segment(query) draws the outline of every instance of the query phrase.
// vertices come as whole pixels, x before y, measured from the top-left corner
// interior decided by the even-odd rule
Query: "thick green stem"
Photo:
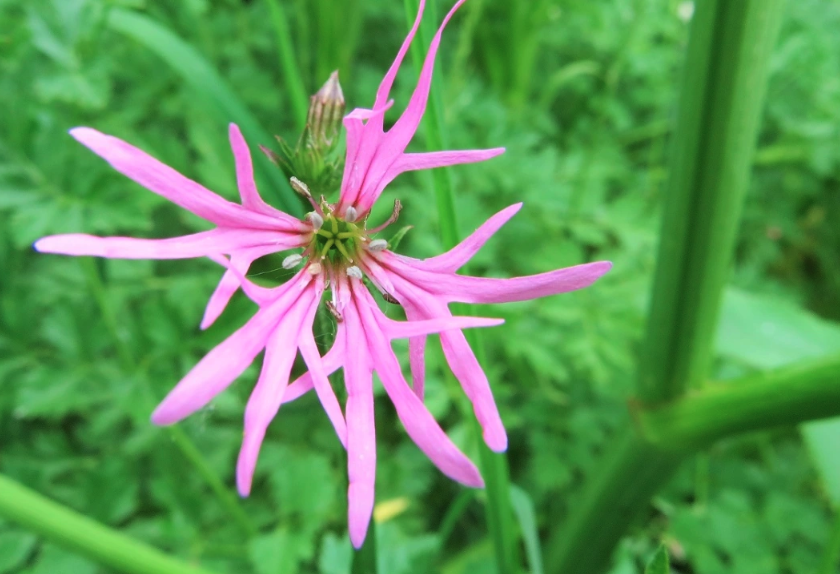
[[[840,561],[840,512],[836,512],[834,525],[824,552],[819,574],[835,574],[837,571],[838,561]]]
[[[13,521],[55,543],[77,552],[99,563],[129,574],[212,574],[206,570],[170,557],[153,548],[121,534],[47,498],[5,477],[0,476],[0,516]]]
[[[669,400],[707,380],[722,289],[727,280],[743,201],[747,188],[763,101],[770,54],[780,21],[782,0],[747,0],[742,1],[704,0],[697,3],[687,56],[685,80],[682,93],[668,185],[665,190],[663,222],[648,328],[639,370],[639,397],[647,403]]]
[[[668,404],[708,379],[718,309],[728,274],[757,133],[771,52],[780,22],[782,0],[703,0],[696,3],[676,130],[669,183],[666,189],[662,231],[647,331],[638,372],[638,393],[643,405]],[[613,549],[634,519],[646,508],[651,497],[675,472],[684,452],[661,449],[638,434],[635,428],[626,428],[591,474],[567,516],[550,538],[547,563],[549,572],[598,574],[608,564]],[[737,432],[737,424],[725,432]]]
[[[661,448],[690,450],[707,446],[720,438],[776,426],[793,425],[808,421],[840,415],[840,355],[813,361],[809,361],[724,383],[688,395],[670,404],[637,410],[637,419],[647,439]]]
[[[479,423],[473,418],[473,431],[479,444],[480,463],[486,486],[487,504],[487,521],[495,552],[498,574],[511,574],[519,571],[518,542],[512,508],[510,504],[510,485],[509,470],[506,455],[491,451],[484,443]],[[448,169],[437,169],[432,172],[439,217],[440,233],[443,245],[447,249],[455,246],[460,240],[456,215],[453,188]],[[428,149],[434,151],[447,149],[443,128],[440,91],[441,73],[438,69],[431,91],[425,116],[425,138]],[[427,14],[412,47],[412,55],[418,74],[422,66],[421,46],[425,49],[429,44],[433,35],[430,31],[438,22],[435,12],[435,1],[427,2]],[[484,362],[483,349],[477,330],[469,330],[465,335],[480,362]],[[418,6],[417,0],[405,0],[407,18],[410,24],[416,15]],[[468,305],[453,305],[452,309],[455,314],[472,315]]]
[[[596,574],[603,571],[609,563],[615,545],[633,521],[639,517],[653,496],[671,477],[680,463],[681,455],[658,450],[632,433],[624,433],[611,447],[596,472],[589,475],[584,495],[575,507],[571,515],[564,520],[563,531],[556,531],[550,542],[545,548],[547,571],[559,574]]]

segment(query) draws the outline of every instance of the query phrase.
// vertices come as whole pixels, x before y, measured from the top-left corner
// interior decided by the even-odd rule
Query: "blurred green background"
[[[30,246],[39,236],[64,232],[165,237],[201,229],[201,222],[116,173],[66,134],[69,128],[84,124],[123,138],[228,198],[236,197],[233,163],[226,139],[230,112],[196,66],[170,67],[181,55],[159,41],[139,41],[109,12],[129,8],[184,39],[219,75],[266,133],[296,139],[301,124],[278,55],[278,31],[268,1],[0,0],[0,472],[127,534],[221,573],[349,573],[350,547],[346,534],[345,455],[314,395],[283,407],[268,433],[251,498],[243,501],[247,522],[233,516],[165,431],[147,421],[153,407],[204,353],[243,323],[254,307],[241,294],[208,333],[197,330],[203,307],[221,273],[210,261],[100,261],[34,254]],[[446,30],[435,81],[442,85],[446,132],[450,148],[508,147],[500,159],[451,169],[463,233],[510,203],[525,201],[525,207],[474,260],[473,274],[501,277],[534,273],[601,258],[614,261],[614,270],[591,289],[544,300],[484,308],[484,315],[505,317],[506,325],[482,333],[492,361],[485,365],[510,436],[509,458],[521,512],[533,511],[541,535],[563,520],[568,502],[619,423],[625,421],[656,251],[660,202],[692,3],[673,0],[470,0]],[[719,332],[718,378],[730,378],[777,361],[784,353],[817,354],[840,343],[840,267],[840,6],[838,0],[790,0],[777,46],[751,186]],[[636,574],[661,540],[669,547],[675,572],[702,574],[803,574],[816,572],[829,541],[840,484],[823,471],[840,449],[840,433],[804,442],[796,428],[727,441],[686,464],[618,548],[612,574]],[[393,574],[492,572],[480,492],[467,491],[443,477],[408,439],[384,396],[377,404],[380,571]],[[405,8],[400,0],[282,1],[306,93],[312,93],[338,68],[349,108],[367,106],[406,32]],[[245,400],[256,377],[258,363],[212,405],[180,425],[231,494]],[[108,571],[0,520],[0,574],[90,574]],[[440,252],[429,173],[403,175],[385,192],[405,205],[400,221],[414,225],[399,250],[420,257]],[[477,459],[458,390],[445,385],[438,354],[430,353],[427,405],[459,444]],[[283,193],[268,161],[258,156],[263,197],[278,205]],[[396,111],[402,110],[417,77],[408,60],[395,86]],[[266,258],[251,273],[270,282],[284,279],[278,259]],[[422,128],[413,149],[422,150]],[[439,2],[438,19],[450,5]]]

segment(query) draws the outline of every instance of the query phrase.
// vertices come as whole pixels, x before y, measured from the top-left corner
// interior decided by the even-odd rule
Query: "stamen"
[[[379,252],[385,250],[388,246],[388,242],[383,239],[374,239],[368,243],[367,247],[369,251],[375,252]]]
[[[323,212],[320,207],[315,201],[307,185],[296,177],[292,176],[290,179],[290,183],[293,190],[307,199],[317,212],[323,216]]]
[[[327,301],[326,306],[330,313],[335,317],[338,322],[343,322],[343,316],[341,312],[337,308],[335,304],[331,301]]]
[[[298,265],[302,261],[303,257],[299,254],[293,254],[288,256],[283,260],[282,265],[283,269],[290,269]]]
[[[359,267],[355,266],[347,267],[346,272],[349,277],[357,279],[362,279],[363,275]]]
[[[317,275],[322,272],[322,267],[320,263],[316,262],[312,262],[307,269],[308,272],[312,275]]]
[[[368,230],[368,233],[372,234],[380,231],[393,223],[397,221],[402,208],[401,202],[399,200],[395,200],[393,210],[391,215],[384,223],[377,227],[372,229]]]
[[[351,206],[346,209],[344,218],[346,222],[351,223],[356,221],[358,216],[357,210]]]
[[[310,212],[305,215],[305,219],[309,221],[312,225],[315,230],[320,230],[324,222],[323,217],[319,213],[315,212]]]

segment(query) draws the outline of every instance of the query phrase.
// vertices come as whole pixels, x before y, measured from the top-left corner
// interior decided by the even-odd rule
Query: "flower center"
[[[363,227],[353,222],[349,222],[333,214],[329,214],[324,217],[322,226],[315,232],[310,247],[313,255],[322,260],[327,259],[332,263],[340,265],[353,265],[356,253],[361,247],[364,241],[365,233]]]

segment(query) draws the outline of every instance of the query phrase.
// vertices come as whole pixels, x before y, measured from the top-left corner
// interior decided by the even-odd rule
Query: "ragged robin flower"
[[[477,467],[455,446],[423,405],[423,348],[426,335],[439,332],[447,360],[471,400],[488,445],[496,451],[506,449],[507,439],[487,381],[462,333],[462,328],[498,325],[500,320],[451,316],[449,302],[492,303],[530,299],[586,287],[610,269],[610,262],[597,262],[514,279],[486,279],[455,274],[500,227],[520,209],[520,203],[501,211],[448,253],[420,261],[393,253],[385,240],[376,236],[399,215],[399,201],[392,216],[379,226],[368,227],[369,210],[387,184],[402,172],[483,160],[499,154],[504,149],[405,153],[425,110],[434,62],[443,29],[463,0],[450,10],[433,40],[415,90],[404,113],[387,132],[383,128],[390,87],[419,24],[424,2],[409,34],[379,88],[372,109],[356,109],[343,119],[347,134],[346,163],[339,200],[333,204],[313,197],[304,181],[293,180],[293,187],[308,199],[313,209],[302,221],[269,206],[260,198],[254,182],[250,152],[236,125],[229,126],[242,205],[231,203],[121,140],[84,127],[70,133],[126,176],[216,225],[213,230],[170,239],[104,238],[78,234],[47,236],[34,244],[42,252],[109,257],[166,259],[206,256],[228,268],[208,305],[201,327],[211,324],[240,285],[260,310],[242,327],[212,350],[178,383],[151,415],[156,424],[173,424],[206,405],[240,375],[264,349],[262,371],[246,406],[243,442],[237,465],[237,486],[242,496],[249,494],[257,457],[268,425],[283,404],[314,389],[348,454],[348,517],[351,542],[358,548],[363,543],[373,509],[376,460],[372,375],[376,371],[409,436],[445,475],[471,487],[484,485]],[[250,264],[261,255],[300,248],[285,258],[283,267],[300,269],[287,283],[273,289],[257,286],[244,277]],[[326,305],[338,325],[332,348],[321,358],[312,331],[315,314],[326,290],[331,290]],[[405,308],[408,321],[392,321],[379,310],[364,280]],[[413,387],[407,383],[389,343],[393,338],[409,337]],[[347,397],[343,412],[327,376],[343,367]],[[299,351],[309,371],[289,385],[292,364]]]

